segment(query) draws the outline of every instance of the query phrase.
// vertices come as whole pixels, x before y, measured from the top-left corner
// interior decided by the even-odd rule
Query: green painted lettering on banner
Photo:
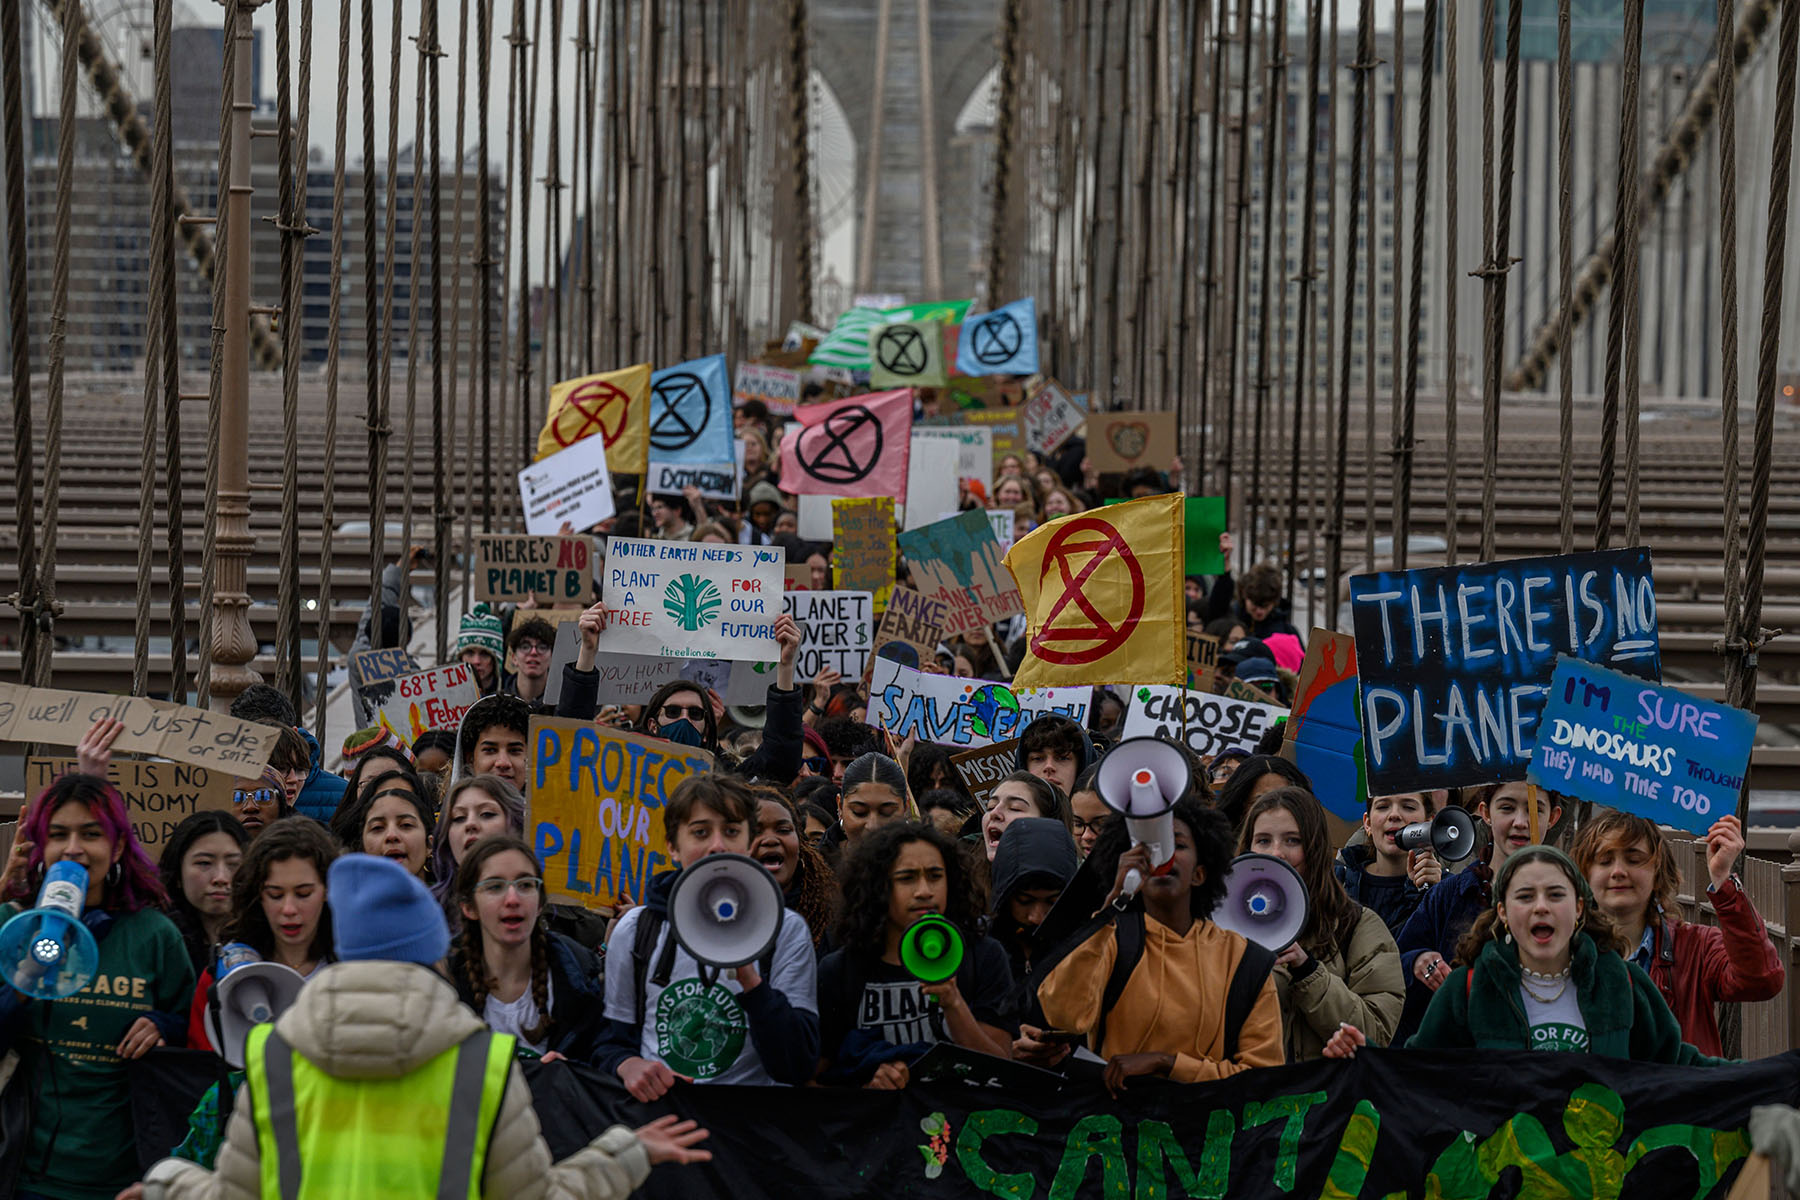
[[[1028,1173],[999,1173],[989,1166],[982,1156],[982,1145],[987,1138],[1010,1134],[1035,1135],[1039,1127],[1036,1121],[1015,1111],[1002,1109],[978,1111],[970,1115],[958,1136],[957,1157],[965,1175],[971,1184],[996,1196],[1027,1200],[1035,1193],[1036,1180]]]
[[[1091,1114],[1076,1122],[1066,1141],[1063,1156],[1051,1186],[1050,1200],[1073,1200],[1085,1179],[1089,1160],[1097,1156],[1102,1161],[1102,1193],[1111,1200],[1130,1200],[1131,1184],[1128,1164],[1124,1153],[1121,1121],[1112,1114]]]
[[[1286,1120],[1280,1139],[1279,1154],[1275,1165],[1273,1183],[1283,1192],[1293,1191],[1296,1179],[1298,1150],[1307,1112],[1314,1106],[1326,1102],[1327,1092],[1321,1091],[1279,1097],[1263,1102],[1252,1102],[1245,1107],[1243,1124],[1246,1130],[1277,1120]]]
[[[1165,1173],[1165,1163],[1174,1173],[1176,1181],[1189,1200],[1218,1200],[1225,1196],[1228,1184],[1232,1141],[1235,1131],[1234,1117],[1229,1110],[1215,1110],[1208,1116],[1207,1131],[1198,1172],[1192,1169],[1186,1152],[1176,1139],[1170,1126],[1163,1121],[1145,1120],[1138,1125],[1137,1158],[1138,1173],[1135,1200],[1168,1200],[1170,1193]]]

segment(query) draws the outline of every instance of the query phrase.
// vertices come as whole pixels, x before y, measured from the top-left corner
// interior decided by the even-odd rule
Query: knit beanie
[[[337,858],[328,869],[328,891],[334,912],[353,918],[333,921],[337,956],[344,961],[386,960],[431,966],[448,956],[449,934],[443,908],[431,895],[426,886],[396,861],[368,854],[352,853]]]
[[[409,763],[413,760],[414,752],[406,743],[403,738],[384,723],[354,732],[346,737],[343,744],[343,757],[347,760],[352,760],[372,750],[379,748],[392,750],[403,755]]]
[[[502,623],[499,615],[491,611],[485,602],[478,602],[460,621],[456,650],[458,654],[471,647],[487,651],[498,661],[504,658],[506,651],[502,633]]]

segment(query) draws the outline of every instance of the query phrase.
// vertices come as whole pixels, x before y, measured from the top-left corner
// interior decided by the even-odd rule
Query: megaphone
[[[743,854],[725,853],[706,856],[680,871],[669,894],[667,920],[676,939],[699,963],[721,969],[734,968],[756,961],[771,950],[778,936],[786,900],[780,884],[762,864]]]
[[[937,984],[953,977],[961,965],[965,950],[962,933],[954,923],[942,915],[926,914],[909,926],[902,936],[898,954],[905,969],[922,983]]]
[[[58,999],[79,993],[94,979],[98,969],[98,946],[94,937],[81,920],[88,883],[88,871],[79,863],[63,859],[48,866],[36,906],[11,918],[0,930],[0,968],[13,988],[35,999]]]
[[[234,942],[223,949],[218,968],[219,974],[204,1012],[203,1025],[209,1042],[232,1067],[243,1068],[247,1037],[254,1026],[271,1022],[295,1002],[306,979],[285,964],[262,961],[249,946]]]
[[[1293,944],[1305,927],[1308,916],[1308,899],[1305,884],[1293,867],[1279,857],[1248,852],[1233,859],[1225,879],[1225,892],[1210,918],[1216,925],[1276,952]]]
[[[1474,818],[1462,807],[1451,805],[1444,808],[1429,821],[1410,824],[1398,831],[1394,840],[1400,848],[1408,850],[1431,848],[1439,859],[1448,862],[1461,861],[1474,853],[1477,841],[1477,826]]]
[[[1124,816],[1133,844],[1147,846],[1153,866],[1160,869],[1171,861],[1175,850],[1172,809],[1176,801],[1189,790],[1191,769],[1187,756],[1178,748],[1155,737],[1141,736],[1119,741],[1100,761],[1094,783],[1104,804]],[[1139,871],[1130,871],[1116,903],[1122,904],[1136,894],[1143,882]]]

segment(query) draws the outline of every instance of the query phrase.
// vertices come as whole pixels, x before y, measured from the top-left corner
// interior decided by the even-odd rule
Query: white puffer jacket
[[[299,1054],[338,1078],[392,1078],[405,1075],[483,1028],[483,1023],[460,1002],[452,986],[426,967],[383,961],[357,961],[328,965],[308,981],[293,1006],[276,1021],[276,1030]],[[630,1130],[616,1125],[572,1157],[554,1165],[533,1109],[530,1090],[515,1062],[492,1133],[482,1181],[482,1196],[531,1200],[623,1200],[648,1177],[647,1152]],[[260,1196],[260,1153],[247,1086],[240,1089],[214,1172],[178,1159],[165,1159],[152,1169],[145,1181],[171,1200],[191,1198],[254,1200]]]

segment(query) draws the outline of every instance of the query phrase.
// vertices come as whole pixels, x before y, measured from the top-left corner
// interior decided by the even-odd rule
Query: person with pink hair
[[[105,778],[111,747],[123,725],[103,720],[83,739],[79,755],[83,773],[61,776],[34,799],[21,821],[0,885],[0,922],[33,905],[51,863],[77,862],[88,872],[83,922],[98,941],[97,975],[79,993],[50,1002],[34,1000],[0,983],[0,1048],[16,1049],[36,1104],[14,1194],[52,1196],[114,1195],[139,1177],[125,1062],[164,1044],[165,1030],[179,1043],[183,1009],[195,986],[194,971],[180,933],[164,912],[168,901],[156,867],[137,840],[123,797]]]

